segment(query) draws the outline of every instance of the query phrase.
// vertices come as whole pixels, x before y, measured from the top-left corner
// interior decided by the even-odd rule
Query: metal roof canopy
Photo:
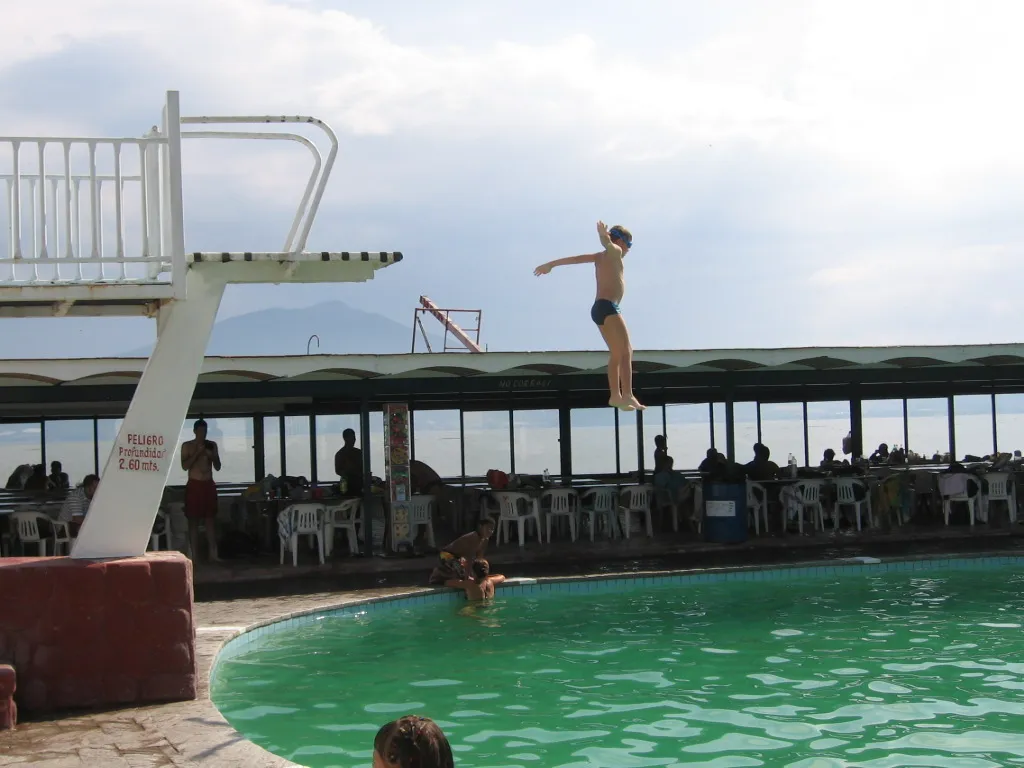
[[[374,406],[390,401],[408,401],[421,409],[462,407],[469,410],[606,406],[606,352],[571,351],[567,352],[510,352],[377,355],[318,355],[267,357],[206,357],[194,395],[191,410],[220,415],[266,413],[353,413],[364,399]],[[637,394],[648,404],[727,402],[803,402],[937,397],[1024,392],[1024,344],[943,347],[817,348],[746,350],[636,351],[635,362]],[[11,420],[31,418],[122,417],[147,360],[143,358],[107,358],[101,359],[0,361],[0,418]]]

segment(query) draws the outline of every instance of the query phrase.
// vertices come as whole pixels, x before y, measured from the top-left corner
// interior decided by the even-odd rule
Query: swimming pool
[[[268,750],[311,768],[370,765],[372,737],[381,724],[408,712],[435,718],[451,739],[458,766],[598,766],[602,768],[689,765],[723,768],[788,765],[797,768],[928,766],[983,768],[1024,764],[1024,580],[1017,557],[767,570],[523,586],[506,590],[492,606],[469,606],[447,593],[299,618],[236,638],[219,657],[212,678],[213,701],[236,729]]]

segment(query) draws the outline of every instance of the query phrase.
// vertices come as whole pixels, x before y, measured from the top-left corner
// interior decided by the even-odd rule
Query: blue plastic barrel
[[[742,543],[748,540],[748,514],[745,484],[710,482],[705,482],[704,489],[703,533],[705,541],[715,543]]]

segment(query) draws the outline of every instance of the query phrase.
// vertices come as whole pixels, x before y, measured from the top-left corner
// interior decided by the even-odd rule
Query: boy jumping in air
[[[609,230],[604,223],[599,221],[596,227],[604,250],[596,253],[556,259],[537,267],[534,274],[540,276],[548,273],[555,267],[565,265],[591,263],[595,264],[597,288],[597,297],[591,309],[591,318],[598,327],[609,349],[608,377],[610,396],[609,405],[625,411],[642,410],[646,408],[634,396],[632,389],[632,349],[624,320],[620,313],[619,305],[624,294],[624,257],[632,246],[632,235],[626,228],[616,225]]]

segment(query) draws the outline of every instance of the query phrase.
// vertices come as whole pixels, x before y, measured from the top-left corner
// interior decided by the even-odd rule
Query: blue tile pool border
[[[611,593],[643,586],[664,586],[731,582],[776,581],[834,577],[849,573],[859,575],[901,572],[945,570],[979,570],[1024,565],[1024,556],[980,553],[945,557],[930,555],[880,559],[872,558],[853,558],[785,564],[600,574],[517,580],[498,589],[503,596],[523,596],[550,593]],[[351,599],[336,605],[281,615],[246,627],[227,640],[220,648],[210,672],[211,683],[216,677],[219,664],[245,653],[267,636],[340,616],[357,616],[410,607],[449,604],[465,601],[462,593],[451,589],[425,587],[385,596]]]

